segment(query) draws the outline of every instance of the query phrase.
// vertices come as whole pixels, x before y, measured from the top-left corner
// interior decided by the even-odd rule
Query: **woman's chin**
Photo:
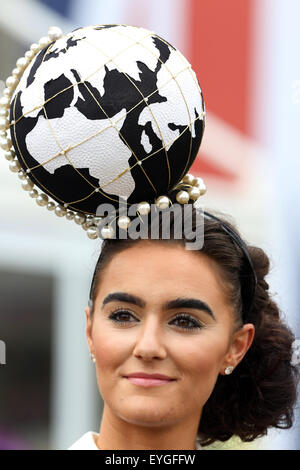
[[[168,426],[173,424],[178,420],[175,420],[179,418],[172,414],[169,406],[164,409],[156,404],[156,406],[144,402],[144,403],[139,405],[135,402],[131,407],[129,403],[127,403],[126,409],[123,405],[122,411],[117,412],[118,416],[126,422],[137,426],[156,427]]]

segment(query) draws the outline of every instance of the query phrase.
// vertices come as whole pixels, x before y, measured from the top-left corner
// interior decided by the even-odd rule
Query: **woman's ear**
[[[223,374],[225,369],[230,366],[234,369],[242,360],[245,355],[250,347],[254,339],[255,329],[254,325],[249,323],[250,324],[244,324],[243,327],[234,333],[229,349],[225,356],[220,373]]]
[[[85,309],[86,319],[86,335],[90,352],[91,353],[93,353],[93,347],[92,330],[92,326],[93,324],[91,316],[91,310],[89,306],[88,305]]]

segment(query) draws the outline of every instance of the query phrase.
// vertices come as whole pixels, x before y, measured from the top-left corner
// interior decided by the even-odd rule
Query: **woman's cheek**
[[[124,334],[120,336],[120,332],[114,331],[111,329],[100,328],[96,331],[95,329],[93,339],[97,366],[104,371],[106,369],[115,369],[121,365],[126,358],[126,353],[129,349],[129,343],[128,339]]]
[[[205,338],[204,336],[198,340],[200,341],[187,343],[185,351],[185,358],[189,366],[190,371],[202,378],[210,379],[211,383],[215,381],[219,371],[219,369],[226,351],[226,346],[225,342],[217,338]]]

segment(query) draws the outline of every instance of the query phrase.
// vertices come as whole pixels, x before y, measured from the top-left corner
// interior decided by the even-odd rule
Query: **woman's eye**
[[[126,310],[118,310],[109,316],[109,320],[110,319],[119,324],[124,324],[134,322],[132,321],[136,320],[132,313]],[[134,318],[134,320],[130,320],[130,318]]]
[[[171,320],[170,324],[174,324],[181,329],[190,330],[194,330],[202,328],[202,325],[196,320],[188,314],[181,314],[176,316],[173,320]],[[130,311],[126,310],[117,310],[112,313],[108,318],[120,325],[124,325],[135,322],[135,321],[139,321]]]
[[[191,330],[195,329],[202,328],[202,325],[189,315],[185,314],[183,314],[176,316],[176,318],[171,322],[177,322],[177,326],[178,326],[183,329]]]

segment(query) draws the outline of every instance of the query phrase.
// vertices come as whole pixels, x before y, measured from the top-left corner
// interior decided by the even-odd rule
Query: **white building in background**
[[[271,251],[275,266],[270,278],[272,290],[277,293],[277,298],[290,326],[298,338],[300,337],[300,293],[299,289],[300,277],[300,248],[299,244],[300,234],[300,144],[299,137],[300,115],[300,62],[298,58],[300,49],[300,31],[299,26],[300,4],[299,0],[257,0],[255,37],[256,41],[256,93],[257,98],[253,104],[257,111],[253,120],[253,131],[268,150],[268,176],[273,182],[273,198],[267,200],[273,226],[268,238]],[[272,430],[267,443],[269,449],[300,449],[300,400],[299,400],[295,423],[291,430]],[[266,201],[262,199],[261,204],[265,205]]]

